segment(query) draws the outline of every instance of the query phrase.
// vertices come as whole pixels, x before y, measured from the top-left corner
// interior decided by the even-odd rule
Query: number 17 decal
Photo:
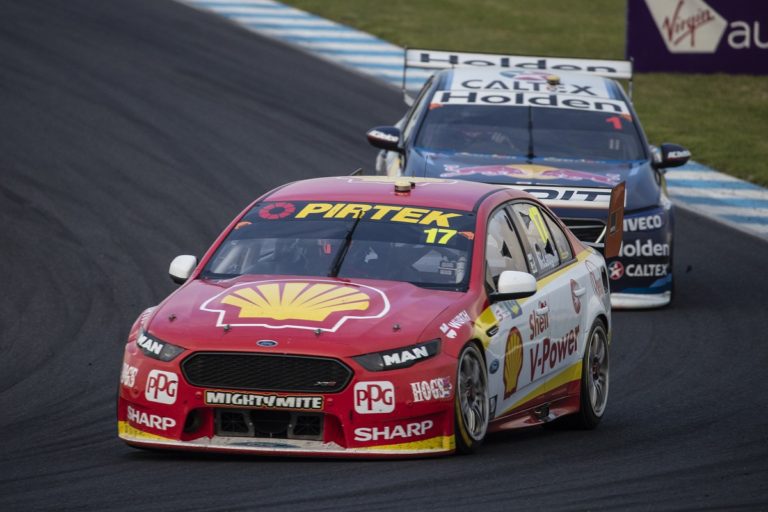
[[[424,229],[424,232],[427,236],[425,242],[429,244],[436,243],[443,245],[447,244],[452,237],[456,235],[457,231],[453,229],[435,228]],[[439,234],[443,235],[438,239],[437,238]]]

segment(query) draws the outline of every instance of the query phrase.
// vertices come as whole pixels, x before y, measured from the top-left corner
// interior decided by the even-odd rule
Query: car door
[[[527,326],[538,305],[538,298],[535,296],[528,299],[499,301],[494,303],[482,314],[479,322],[487,334],[486,357],[488,367],[490,407],[491,419],[505,415],[509,410],[511,405],[524,394],[525,375],[524,360],[534,342],[529,335]],[[521,241],[512,222],[510,211],[503,207],[498,209],[489,217],[485,242],[486,291],[490,293],[496,290],[500,274],[506,270],[530,272]]]
[[[581,321],[581,304],[586,292],[586,267],[578,262],[563,230],[544,208],[534,202],[518,201],[511,206],[513,220],[521,233],[526,259],[534,266],[533,274],[537,280],[538,307],[534,311],[528,326],[529,336],[535,336],[536,344],[527,355],[528,373],[525,377],[531,392],[547,390],[548,399],[555,398],[566,390],[547,385],[579,360],[579,341],[583,336],[584,326]]]

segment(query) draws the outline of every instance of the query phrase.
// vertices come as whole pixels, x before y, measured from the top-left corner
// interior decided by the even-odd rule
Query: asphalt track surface
[[[399,95],[391,89],[235,27],[218,18],[165,0],[0,1],[0,510],[338,510],[683,509],[768,509],[768,322],[766,318],[768,244],[683,211],[678,217],[676,253],[677,298],[668,310],[615,314],[611,399],[604,423],[594,432],[537,429],[494,435],[475,456],[402,461],[309,460],[144,452],[127,447],[116,438],[114,402],[124,340],[131,322],[144,307],[157,303],[174,288],[166,274],[169,261],[179,253],[201,254],[226,223],[260,192],[292,179],[348,173],[357,166],[371,166],[374,154],[362,136],[368,127],[394,121],[403,110]]]

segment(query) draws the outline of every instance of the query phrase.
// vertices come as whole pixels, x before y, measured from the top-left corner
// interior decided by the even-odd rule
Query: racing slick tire
[[[568,427],[586,430],[593,429],[599,424],[605,411],[608,398],[610,370],[609,345],[605,326],[601,320],[596,320],[591,329],[584,352],[582,368],[580,395],[580,409],[578,413],[562,418]]]
[[[489,420],[489,403],[488,380],[486,366],[481,351],[475,343],[468,343],[462,350],[458,358],[455,400],[455,429],[456,449],[457,453],[464,454],[472,453],[482,444],[487,431]]]

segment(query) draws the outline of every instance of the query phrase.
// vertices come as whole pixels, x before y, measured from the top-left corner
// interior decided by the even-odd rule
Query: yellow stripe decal
[[[125,438],[131,438],[138,439],[171,441],[171,439],[139,430],[124,421],[118,421],[118,432],[120,437]]]
[[[579,361],[564,369],[556,376],[550,379],[524,397],[520,399],[507,409],[502,415],[507,413],[534,399],[570,382],[576,381],[581,379],[582,367],[582,360]]]
[[[438,436],[432,438],[419,441],[388,445],[357,448],[354,450],[381,450],[391,451],[432,450],[455,450],[455,444],[454,436]]]

